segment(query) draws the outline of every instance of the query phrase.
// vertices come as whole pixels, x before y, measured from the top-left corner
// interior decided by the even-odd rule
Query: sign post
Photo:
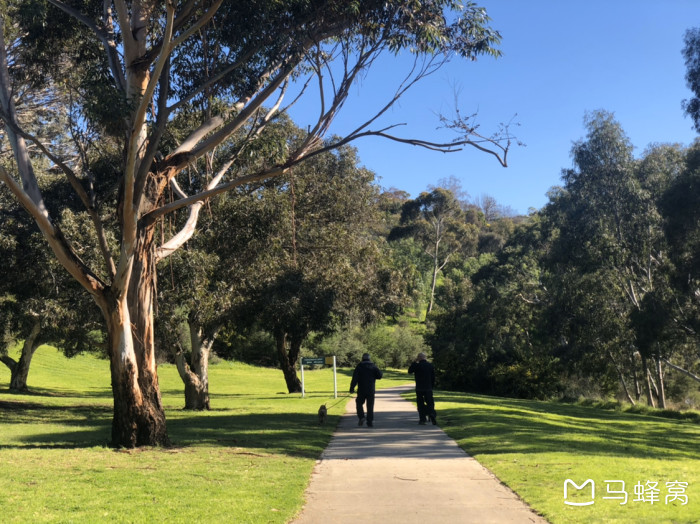
[[[334,387],[334,398],[337,398],[337,386],[336,363],[336,356],[330,357],[301,357],[301,370],[302,392],[302,398],[305,398],[304,366],[305,365],[333,365]]]
[[[334,388],[334,398],[337,398],[337,384],[336,363],[336,356],[331,356],[333,357],[326,357],[325,359],[325,363],[330,366],[331,362],[333,366]]]

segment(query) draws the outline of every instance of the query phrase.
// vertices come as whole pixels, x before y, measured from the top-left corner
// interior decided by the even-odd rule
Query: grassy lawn
[[[160,365],[159,376],[173,447],[162,449],[110,450],[111,401],[108,362],[82,355],[68,361],[53,348],[41,347],[35,357],[29,379],[32,395],[8,394],[9,370],[0,365],[0,510],[3,522],[199,522],[286,523],[298,513],[315,462],[327,444],[345,405],[351,370],[338,370],[339,399],[334,399],[332,371],[325,369],[305,372],[307,396],[286,394],[281,371],[225,362],[210,366],[211,412],[183,412],[183,388],[174,366]],[[700,523],[700,423],[551,402],[524,401],[436,391],[440,424],[466,451],[480,461],[552,523]],[[564,504],[564,483],[568,478],[580,485],[589,478],[595,482],[594,505],[576,507]],[[634,501],[636,483],[658,482],[659,500],[654,503]],[[687,505],[665,500],[669,492],[666,482],[686,482]],[[377,386],[388,387],[409,382],[406,373],[388,371]],[[602,498],[622,489],[622,485],[607,480],[624,480],[629,502]],[[569,488],[569,502],[590,501],[590,491]],[[315,413],[322,402],[329,406],[329,421],[319,427]]]
[[[668,419],[558,403],[508,399],[444,392],[435,392],[440,425],[466,451],[495,474],[534,508],[552,523],[700,523],[700,426],[697,422]],[[591,506],[573,506],[564,504],[564,483],[568,478],[580,486],[589,478],[595,482],[595,497],[591,498],[590,485],[580,491],[569,485],[567,490],[569,502],[595,501]],[[669,491],[666,482],[687,482],[687,504],[682,506],[680,500],[665,502]],[[658,483],[659,499],[652,504],[649,500],[652,491],[646,481]],[[641,497],[634,492],[638,482],[645,488]],[[625,481],[624,489],[621,483],[605,483],[609,480]],[[624,505],[624,497],[623,490],[629,495]],[[676,487],[671,486],[671,498]],[[607,500],[602,497],[621,497]],[[633,501],[639,497],[647,501]]]
[[[158,370],[173,448],[161,449],[117,450],[109,449],[112,404],[108,362],[82,355],[68,361],[54,349],[44,346],[37,351],[29,377],[30,395],[8,394],[9,370],[0,365],[0,512],[3,522],[202,522],[281,523],[289,521],[300,509],[313,466],[327,444],[346,403],[350,371],[338,370],[339,399],[334,399],[332,370],[305,371],[306,397],[287,395],[281,371],[225,362],[210,367],[211,412],[183,412],[183,387],[174,366],[162,365]],[[385,387],[405,382],[406,375],[388,372],[381,385]],[[316,413],[321,402],[330,406],[327,424],[319,426]]]

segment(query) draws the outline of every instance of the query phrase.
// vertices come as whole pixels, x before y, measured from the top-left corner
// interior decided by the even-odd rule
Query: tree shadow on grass
[[[180,411],[168,413],[168,430],[173,446],[180,447],[203,446],[216,446],[234,448],[238,451],[252,450],[257,453],[282,454],[298,457],[317,458],[328,443],[340,415],[329,415],[325,424],[319,425],[317,415],[307,413],[237,414],[230,411],[190,412]],[[35,403],[0,401],[0,425],[7,427],[14,424],[27,425],[22,436],[6,442],[0,436],[0,449],[70,449],[109,446],[112,418],[112,407],[90,405],[82,406],[54,406]],[[57,431],[41,431],[45,425],[56,425]]]
[[[87,388],[79,390],[60,389],[36,387],[32,386],[27,391],[14,391],[6,388],[0,389],[0,393],[17,397],[32,397],[69,398],[73,397],[78,398],[99,398],[112,399],[112,389],[104,388]]]
[[[168,421],[169,436],[176,446],[219,446],[258,450],[272,454],[282,454],[299,457],[317,458],[328,444],[339,417],[329,415],[325,424],[319,424],[317,416],[308,413],[240,414],[230,415],[212,412],[182,415]]]
[[[489,454],[572,452],[582,455],[627,456],[675,460],[700,459],[697,441],[700,436],[700,426],[692,423],[555,403],[491,397],[444,392],[436,392],[436,400],[442,426],[467,452],[476,457]],[[440,409],[440,403],[460,406]]]
[[[26,427],[23,431],[24,435],[16,438],[10,443],[0,436],[0,449],[9,448],[25,448],[72,449],[107,445],[111,429],[112,410],[110,406],[88,405],[51,405],[28,402],[0,401],[0,426],[8,428],[12,425],[22,425]],[[45,431],[46,425],[53,425],[59,428],[71,428],[70,430],[52,431]]]

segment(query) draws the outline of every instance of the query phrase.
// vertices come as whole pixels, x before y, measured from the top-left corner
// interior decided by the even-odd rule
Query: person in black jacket
[[[421,352],[410,366],[407,372],[415,375],[417,405],[419,416],[419,424],[425,425],[428,417],[434,426],[436,424],[436,412],[434,406],[433,388],[435,384],[435,374],[433,365],[427,361],[427,355]]]
[[[357,415],[359,420],[358,425],[362,426],[365,420],[365,413],[363,406],[366,401],[367,414],[366,412],[367,427],[373,427],[375,394],[375,381],[382,378],[383,374],[373,362],[371,362],[369,353],[365,353],[362,357],[362,361],[357,365],[353,373],[350,388],[350,394],[354,393],[356,385],[359,390],[356,399],[356,405]]]

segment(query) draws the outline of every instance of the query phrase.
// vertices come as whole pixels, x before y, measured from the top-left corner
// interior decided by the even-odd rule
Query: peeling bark
[[[11,375],[9,389],[16,392],[24,392],[28,391],[27,384],[31,361],[37,348],[41,345],[40,335],[41,329],[41,323],[39,319],[36,319],[31,331],[24,342],[19,360],[16,361],[8,356],[4,356],[0,359],[10,370]]]
[[[112,430],[112,444],[117,447],[158,446],[169,445],[166,427],[166,421],[159,388],[154,343],[153,309],[156,285],[152,228],[141,229],[135,252],[127,293],[101,304],[108,326],[111,369],[114,400],[114,414]]]
[[[192,351],[190,363],[186,362],[184,352],[180,351],[175,354],[177,368],[185,387],[185,410],[210,410],[210,400],[208,388],[208,370],[209,358],[218,329],[208,336],[203,337],[201,328],[190,322],[190,338]]]

